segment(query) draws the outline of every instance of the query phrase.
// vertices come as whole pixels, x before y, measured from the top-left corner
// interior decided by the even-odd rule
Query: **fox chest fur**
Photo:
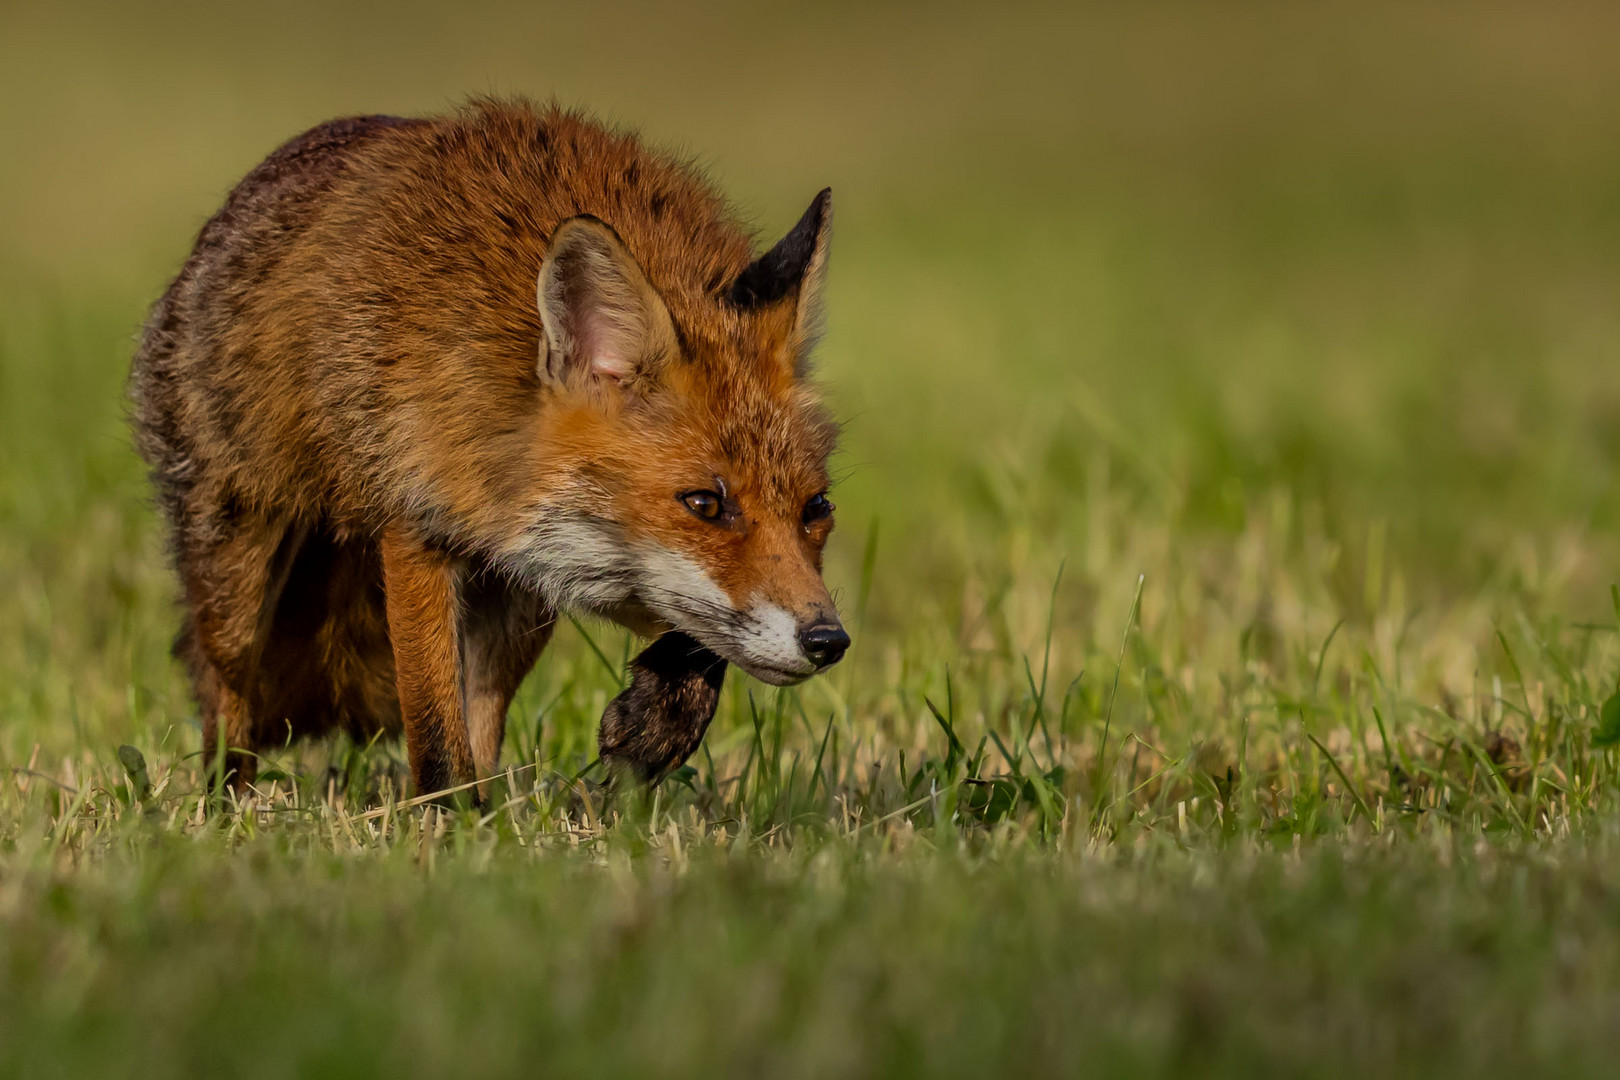
[[[433,792],[494,770],[509,702],[563,610],[597,614],[657,639],[603,719],[603,757],[655,781],[701,740],[728,663],[775,684],[797,681],[836,661],[848,643],[821,577],[821,551],[832,525],[826,466],[836,432],[807,379],[831,218],[825,191],[783,241],[759,257],[716,193],[688,168],[573,113],[486,101],[446,119],[357,118],[325,124],[281,147],[235,188],[152,313],[131,374],[137,441],[153,472],[185,597],[186,619],[178,647],[193,675],[209,758],[238,785],[252,783],[254,752],[302,734],[404,730],[418,789]]]

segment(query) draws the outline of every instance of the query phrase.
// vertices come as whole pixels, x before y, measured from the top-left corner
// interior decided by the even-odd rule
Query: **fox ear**
[[[676,347],[675,331],[666,306],[612,229],[589,215],[567,219],[554,231],[539,274],[537,296],[543,329],[540,363],[541,379],[556,385],[600,384],[634,390],[652,384],[660,364]]]
[[[728,289],[727,298],[733,306],[745,310],[765,308],[791,300],[794,310],[791,342],[796,376],[803,376],[807,370],[809,355],[820,336],[822,328],[821,295],[828,253],[832,212],[831,191],[829,187],[819,193],[794,228],[773,247],[743,270]]]

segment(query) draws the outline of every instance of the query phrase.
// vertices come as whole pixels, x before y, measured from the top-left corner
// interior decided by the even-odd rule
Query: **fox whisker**
[[[684,592],[650,584],[642,584],[643,591],[661,596],[672,607],[685,613],[711,619],[729,627],[740,627],[746,622],[745,617],[734,609],[707,599]]]

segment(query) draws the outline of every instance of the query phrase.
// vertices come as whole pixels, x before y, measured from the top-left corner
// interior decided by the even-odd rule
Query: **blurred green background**
[[[452,4],[0,3],[0,766],[34,769],[0,782],[0,1074],[302,1072],[500,1075],[537,1060],[591,1075],[1068,1074],[1600,1074],[1614,1061],[1619,711],[1602,718],[1620,660],[1610,588],[1620,554],[1620,6],[1597,4]],[[505,760],[538,766],[527,803],[439,834],[426,821],[354,819],[401,775],[398,748],[306,747],[265,807],[204,818],[194,708],[167,654],[176,594],[123,416],[122,383],[141,320],[230,186],[283,139],[338,114],[444,112],[474,93],[518,93],[586,107],[700,163],[769,241],[831,184],[837,217],[821,378],[846,423],[829,571],[858,643],[836,672],[780,697],[735,677],[688,789],[667,785],[665,814],[602,826],[555,776],[585,765],[615,675],[572,632],[562,633],[515,707]],[[143,748],[159,793],[142,798],[113,755],[121,741]],[[931,706],[983,752],[966,780]],[[593,626],[614,661],[631,643]]]

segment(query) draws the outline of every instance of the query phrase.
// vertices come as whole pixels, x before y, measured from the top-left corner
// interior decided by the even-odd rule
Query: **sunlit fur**
[[[804,525],[804,503],[826,487],[835,429],[803,376],[825,251],[824,230],[800,290],[760,308],[730,303],[725,290],[756,254],[754,240],[696,171],[578,115],[519,102],[481,101],[446,119],[364,118],[323,125],[279,149],[234,190],[150,318],[130,380],[139,446],[152,467],[189,604],[182,646],[203,703],[206,734],[222,723],[233,745],[280,741],[287,726],[267,701],[280,684],[321,682],[298,728],[398,726],[392,704],[355,706],[336,720],[330,702],[360,701],[347,684],[386,685],[393,665],[381,632],[376,539],[386,536],[446,554],[473,575],[495,575],[532,600],[497,607],[545,623],[558,608],[598,612],[648,635],[678,627],[760,678],[789,683],[811,672],[788,629],[836,616],[819,570],[831,519]],[[590,378],[557,380],[547,368],[537,284],[553,233],[582,214],[604,222],[667,315],[672,337],[630,379],[616,360]],[[306,551],[317,550],[356,583],[340,601],[315,577],[299,601],[331,644],[317,657],[277,644],[283,621],[275,590],[304,573]],[[545,640],[514,647],[507,629],[465,645],[505,656],[494,695],[509,694]],[[677,496],[722,485],[741,512],[723,526],[695,517]],[[487,625],[517,626],[504,614]]]

